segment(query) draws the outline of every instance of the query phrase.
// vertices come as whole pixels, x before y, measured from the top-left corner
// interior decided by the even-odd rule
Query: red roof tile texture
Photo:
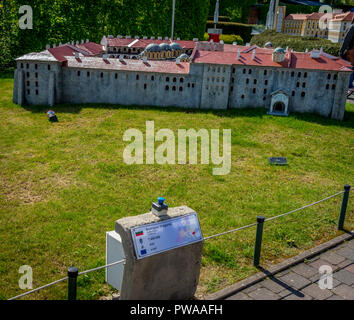
[[[179,44],[182,48],[192,49],[196,46],[194,41],[186,40],[172,40],[174,41],[166,40],[161,40],[143,39],[139,39],[136,41],[138,39],[115,38],[107,38],[107,42],[109,46],[117,47],[122,46],[127,46],[132,43],[135,42],[131,47],[141,48],[145,48],[148,45],[152,43],[160,44],[163,43],[170,43],[175,42]]]
[[[237,61],[237,45],[234,52],[230,51],[219,52],[217,51],[197,51],[194,58],[193,62],[196,63],[222,64],[227,65],[237,65],[269,67],[278,67],[298,69],[326,70],[339,71],[348,71],[350,66],[350,64],[341,59],[336,57],[332,59],[323,55],[318,58],[311,58],[310,53],[296,52],[286,53],[284,62],[279,63],[272,61],[272,49],[260,48],[256,48],[255,59],[252,59],[253,54],[253,50],[240,50],[240,59]]]
[[[145,63],[142,60],[126,59],[123,62],[116,58],[108,59],[104,60],[103,58],[93,57],[80,57],[80,59],[79,60],[72,56],[68,57],[66,67],[82,68],[93,69],[110,70],[125,71],[148,72],[164,73],[179,74],[188,74],[190,65],[191,64],[182,62],[180,64],[176,64],[176,62],[170,61],[149,61]]]

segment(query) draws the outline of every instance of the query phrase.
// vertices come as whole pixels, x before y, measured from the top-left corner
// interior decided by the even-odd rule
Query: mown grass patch
[[[157,196],[164,195],[169,206],[187,205],[198,212],[204,237],[255,222],[257,215],[273,216],[321,199],[342,189],[344,184],[353,183],[354,105],[348,103],[345,120],[341,122],[306,114],[291,114],[288,118],[268,116],[264,109],[248,110],[206,111],[146,107],[97,105],[62,105],[54,107],[60,123],[49,123],[45,114],[47,107],[18,106],[12,103],[13,79],[0,79],[0,288],[2,300],[23,292],[18,287],[19,267],[24,264],[32,266],[34,273],[34,288],[65,276],[68,265],[75,265],[82,271],[105,263],[105,231],[113,230],[115,219],[147,212]],[[230,174],[223,176],[212,176],[212,165],[125,165],[122,154],[126,144],[122,138],[125,130],[133,127],[145,132],[145,120],[155,120],[155,129],[168,128],[176,132],[180,128],[232,129],[232,166]],[[266,266],[284,259],[336,236],[336,224],[341,198],[338,197],[302,211],[265,224],[262,263]],[[252,265],[255,228],[251,228],[206,241],[204,250],[198,295],[212,292],[248,276],[257,271]],[[80,278],[78,293],[79,299],[95,299],[112,291],[111,287],[104,283],[104,270]],[[65,282],[26,297],[29,299],[63,299],[66,295]],[[271,156],[287,156],[289,165],[285,167],[270,166],[267,158]],[[348,206],[347,229],[353,229],[353,195]]]

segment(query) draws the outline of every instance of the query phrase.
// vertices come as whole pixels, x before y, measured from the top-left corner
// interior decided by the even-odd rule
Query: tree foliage
[[[92,41],[99,42],[103,35],[116,35],[162,36],[171,36],[172,0],[107,0],[93,1],[71,0],[31,0],[30,4],[33,10],[33,29],[19,30],[18,19],[22,16],[18,13],[20,6],[24,4],[22,0],[3,0],[1,10],[0,33],[0,70],[6,68],[15,57],[28,52],[43,50],[46,44],[56,44],[85,39]],[[203,38],[209,9],[209,0],[196,0],[192,1],[182,0],[177,0],[176,3],[174,36],[183,39]]]
[[[272,30],[266,30],[260,34],[252,37],[251,42],[252,45],[255,44],[263,48],[266,42],[271,41],[275,48],[279,46],[284,48],[288,47],[295,51],[304,52],[308,49],[308,50],[317,49],[323,48],[324,52],[326,52],[335,56],[338,56],[340,48],[340,44],[336,43],[332,43],[330,40],[311,37],[292,36],[285,34],[276,32]]]

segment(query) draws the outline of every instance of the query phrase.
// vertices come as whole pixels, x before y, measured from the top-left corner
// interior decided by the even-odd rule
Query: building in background
[[[336,10],[333,14],[329,13],[321,13],[317,12],[310,14],[289,14],[285,19],[283,25],[282,32],[290,35],[328,39],[335,43],[339,42],[339,43],[343,42],[344,36],[347,31],[353,23],[354,19],[354,12],[349,12],[343,13]],[[274,28],[279,32],[280,28]]]
[[[265,108],[273,114],[286,115],[290,112],[309,112],[336,119],[343,119],[348,85],[351,72],[350,64],[340,58],[332,56],[320,50],[313,50],[309,52],[295,52],[290,49],[274,48],[270,45],[266,47],[230,45],[222,43],[192,41],[194,48],[190,56],[183,52],[178,58],[161,54],[170,51],[161,48],[166,46],[164,42],[159,44],[157,40],[147,44],[138,57],[133,58],[128,52],[138,39],[128,37],[119,39],[126,42],[112,48],[122,48],[123,52],[116,56],[110,57],[108,45],[91,44],[91,53],[71,44],[62,45],[39,52],[30,53],[16,59],[17,65],[14,77],[13,100],[17,104],[47,105],[62,103],[102,103],[122,105],[150,105],[154,106],[209,109],[257,108]],[[148,48],[155,48],[160,56],[143,55],[142,52],[150,52]],[[176,47],[180,53],[183,46],[180,41]]]

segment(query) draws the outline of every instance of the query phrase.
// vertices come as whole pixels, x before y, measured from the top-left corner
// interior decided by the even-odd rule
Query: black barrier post
[[[78,272],[78,268],[74,266],[68,268],[68,300],[76,300],[77,290],[77,282]]]
[[[254,263],[253,261],[254,266],[258,267],[259,266],[261,250],[262,241],[263,229],[265,218],[264,216],[258,216],[257,219],[257,225],[256,236],[254,254]]]
[[[344,226],[346,211],[349,197],[350,185],[345,185],[344,187],[344,191],[342,199],[342,203],[338,221],[338,230],[344,230]]]

